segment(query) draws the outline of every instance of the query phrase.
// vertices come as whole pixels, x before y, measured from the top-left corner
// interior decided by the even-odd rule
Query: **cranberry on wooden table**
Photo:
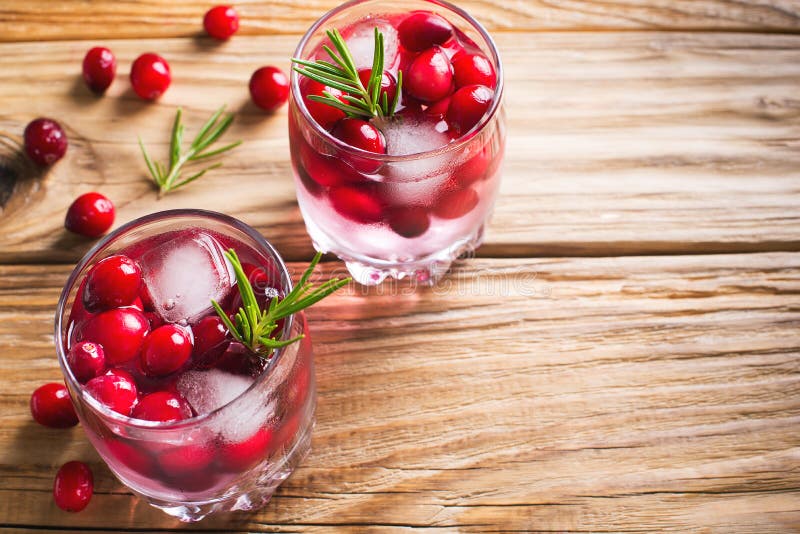
[[[113,224],[115,216],[115,209],[113,204],[107,197],[95,192],[90,192],[80,196],[69,206],[65,219],[65,228],[69,231],[86,237],[95,238],[104,234]]]
[[[233,7],[226,5],[220,5],[212,8],[207,11],[204,17],[203,24],[205,29],[209,36],[219,40],[227,40],[239,29],[239,15]]]
[[[85,308],[92,313],[113,308],[132,304],[138,297],[142,281],[141,270],[136,262],[126,256],[117,254],[105,258],[94,265],[87,275],[87,282],[82,295]]]
[[[25,151],[33,162],[41,166],[50,166],[62,158],[67,150],[68,144],[67,136],[59,123],[52,119],[41,117],[30,122],[26,127],[23,134]]]
[[[171,73],[169,65],[164,58],[154,53],[146,53],[139,56],[134,62],[131,68],[130,75],[130,79],[133,90],[140,98],[147,100],[153,100],[158,98],[167,90],[171,83]]]
[[[116,73],[116,58],[110,49],[103,47],[94,47],[87,52],[83,60],[82,69],[83,78],[88,88],[95,93],[102,93],[106,91],[113,81]]]
[[[58,471],[54,481],[53,494],[56,505],[63,510],[69,512],[79,512],[87,506],[93,494],[93,475],[91,470],[85,463],[77,461],[71,461],[64,464]]]
[[[285,73],[276,67],[272,66],[264,66],[255,71],[251,77],[249,84],[249,90],[253,101],[257,106],[266,111],[274,111],[284,104],[288,100],[289,92],[289,81]]]
[[[35,421],[39,424],[53,428],[66,428],[74,426],[79,422],[67,389],[62,383],[48,383],[37,388],[30,397],[30,410]]]
[[[453,26],[445,19],[439,15],[428,11],[419,11],[411,14],[399,24],[398,29],[399,38],[402,45],[410,51],[419,52],[435,45],[445,44],[453,35]]]
[[[133,408],[137,401],[138,395],[138,391],[134,379],[129,373],[117,369],[109,370],[106,374],[91,379],[85,386],[88,392],[97,400],[112,410],[126,416],[130,415]]]
[[[102,374],[106,370],[105,354],[102,346],[96,343],[88,342],[85,341],[74,344],[70,349],[67,355],[67,361],[73,374],[79,382],[84,383],[93,378]]]

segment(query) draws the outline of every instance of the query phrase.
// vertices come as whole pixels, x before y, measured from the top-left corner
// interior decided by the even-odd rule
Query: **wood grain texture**
[[[379,532],[428,527],[435,532],[790,532],[800,530],[800,333],[800,254],[770,253],[741,255],[467,261],[438,287],[406,295],[403,287],[356,290],[327,299],[310,313],[319,385],[318,421],[312,454],[261,512],[212,518],[196,528],[215,531],[328,531],[333,527]],[[55,432],[32,423],[27,406],[30,393],[38,384],[59,378],[51,337],[53,309],[68,266],[0,266],[0,453],[0,515],[3,527],[185,530],[176,522],[132,498],[101,464],[79,429]],[[71,515],[57,511],[51,500],[52,477],[59,463],[76,457],[90,461],[96,476],[96,495],[85,512]],[[341,264],[327,263],[326,276]]]
[[[501,192],[482,256],[659,254],[752,251],[800,250],[800,102],[797,91],[800,80],[800,36],[743,34],[741,33],[497,33],[506,68],[509,139]],[[296,36],[242,37],[215,49],[193,39],[107,42],[118,54],[121,75],[104,98],[92,96],[79,79],[80,62],[89,42],[0,44],[0,72],[10,75],[0,87],[0,220],[0,262],[75,262],[91,244],[63,232],[63,215],[72,199],[88,190],[101,190],[117,203],[119,224],[161,208],[192,207],[223,210],[257,227],[290,259],[308,258],[312,252],[295,201],[287,145],[285,109],[268,117],[250,105],[245,83],[257,65],[276,64],[286,68]],[[225,166],[180,192],[156,202],[136,141],[139,134],[155,156],[166,157],[168,133],[177,105],[184,106],[188,131],[195,129],[223,102],[238,114],[229,136],[246,142],[224,160]],[[72,142],[66,158],[48,173],[40,175],[18,155],[23,125],[38,115],[54,116],[65,126]],[[158,49],[173,64],[174,84],[157,104],[141,102],[128,87],[127,69],[134,57],[146,49]]]
[[[754,31],[800,33],[800,5],[794,0],[775,0],[768,2],[757,0],[615,0],[599,2],[592,0],[510,0],[503,2],[484,0],[454,0],[455,4],[465,9],[491,30],[626,30],[637,29]],[[202,34],[202,18],[211,3],[194,0],[178,0],[167,3],[150,0],[126,0],[108,1],[62,0],[58,2],[43,0],[5,0],[0,6],[0,41],[175,37],[188,37]],[[306,0],[301,3],[294,0],[238,0],[235,4],[241,16],[240,36],[282,33],[301,34],[326,11],[340,4],[340,0]]]

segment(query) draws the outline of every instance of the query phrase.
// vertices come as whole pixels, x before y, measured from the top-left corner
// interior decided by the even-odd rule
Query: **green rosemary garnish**
[[[355,62],[340,32],[336,29],[327,31],[327,35],[336,49],[336,52],[326,45],[322,47],[335,63],[323,60],[309,61],[292,57],[293,62],[303,67],[292,67],[296,72],[329,87],[344,91],[344,102],[326,90],[322,96],[314,95],[307,96],[311,100],[323,103],[341,110],[350,116],[368,119],[375,117],[391,117],[395,112],[402,89],[402,72],[398,70],[396,94],[390,103],[386,91],[381,91],[381,84],[384,68],[384,43],[383,34],[375,27],[375,36],[373,62],[368,83],[365,88],[359,77]]]
[[[290,293],[281,299],[273,296],[266,310],[262,310],[258,303],[253,289],[234,250],[230,249],[224,254],[233,266],[243,306],[235,314],[235,325],[216,301],[212,300],[212,304],[217,313],[234,338],[246,346],[254,353],[267,359],[274,349],[286,346],[303,338],[303,335],[284,341],[277,340],[272,337],[279,320],[311,306],[349,283],[351,278],[344,279],[332,278],[315,289],[308,280],[323,254],[317,253],[300,280]]]
[[[214,150],[206,150],[221,137],[230,126],[233,120],[233,114],[228,114],[219,119],[225,109],[224,106],[215,112],[200,130],[186,152],[181,154],[184,130],[184,126],[181,121],[182,110],[178,108],[173,125],[171,137],[169,167],[165,166],[159,162],[154,162],[149,156],[140,137],[139,144],[147,166],[153,180],[159,189],[159,197],[177,188],[185,185],[201,177],[210,170],[220,167],[222,163],[216,163],[182,180],[181,173],[185,165],[221,154],[241,144],[241,140]]]

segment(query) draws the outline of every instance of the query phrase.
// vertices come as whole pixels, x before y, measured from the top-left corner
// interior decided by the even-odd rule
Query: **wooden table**
[[[459,262],[444,285],[401,297],[388,290],[351,291],[330,299],[309,313],[316,344],[319,402],[313,453],[260,512],[214,517],[191,528],[218,531],[329,531],[335,528],[384,532],[420,527],[441,532],[781,532],[800,531],[800,2],[793,0],[627,0],[623,2],[516,0],[497,2],[459,1],[489,27],[500,46],[506,67],[509,138],[502,190],[484,247],[475,258]],[[0,178],[0,527],[22,533],[41,530],[162,531],[190,529],[132,497],[109,473],[78,428],[62,432],[35,425],[28,411],[29,395],[39,384],[59,379],[51,332],[56,299],[70,269],[92,243],[66,234],[61,224],[68,204],[80,193],[98,189],[117,202],[118,224],[157,210],[187,206],[225,211],[257,227],[299,269],[312,252],[297,209],[288,156],[285,109],[270,118],[249,104],[246,83],[253,69],[268,63],[285,67],[301,32],[336,0],[240,1],[243,29],[231,42],[217,45],[198,35],[205,2],[4,0],[0,10]],[[163,158],[175,108],[182,105],[190,132],[223,102],[238,115],[229,137],[246,140],[222,168],[179,193],[156,200],[136,143],[137,134]],[[42,114],[63,123],[71,140],[67,157],[47,173],[37,173],[18,155],[24,124]],[[96,475],[96,494],[86,511],[72,515],[56,509],[50,493],[57,466],[70,459],[88,460]],[[151,49],[171,62],[174,84],[158,103],[143,103],[131,91],[126,77],[132,59]],[[99,43],[114,49],[120,64],[118,79],[104,98],[93,97],[78,78],[84,51]]]

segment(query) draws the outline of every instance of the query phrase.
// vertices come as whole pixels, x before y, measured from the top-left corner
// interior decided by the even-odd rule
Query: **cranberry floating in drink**
[[[290,145],[299,205],[309,233],[317,250],[334,253],[344,260],[355,279],[364,284],[378,284],[388,276],[400,278],[410,276],[431,284],[448,269],[453,259],[479,245],[498,191],[505,141],[505,125],[502,107],[503,82],[501,62],[491,36],[465,12],[443,1],[412,0],[401,5],[387,0],[353,0],[323,16],[304,36],[295,53],[289,114]]]
[[[225,215],[195,210],[178,210],[150,215],[127,224],[103,239],[76,267],[62,293],[56,317],[56,346],[69,393],[62,387],[62,402],[71,412],[70,397],[87,436],[113,472],[125,485],[155,506],[185,521],[195,521],[215,511],[253,509],[262,506],[308,451],[315,406],[312,352],[303,310],[348,282],[333,279],[314,289],[305,276],[293,289],[287,269],[276,251],[255,230]],[[56,418],[40,416],[45,425]],[[32,406],[34,416],[45,411]]]

